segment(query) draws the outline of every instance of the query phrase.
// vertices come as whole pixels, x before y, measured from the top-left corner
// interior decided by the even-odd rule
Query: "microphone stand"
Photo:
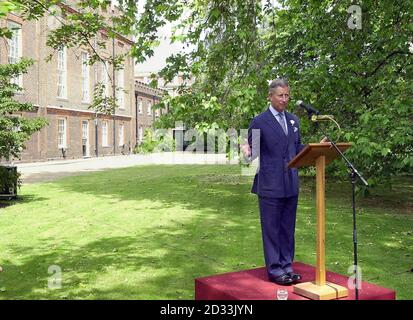
[[[355,288],[355,292],[356,300],[359,300],[359,296],[358,287],[359,289],[358,280],[358,267],[357,244],[357,239],[356,216],[356,209],[355,196],[356,178],[358,177],[366,187],[368,185],[367,181],[363,177],[356,169],[353,165],[345,156],[337,146],[334,142],[316,122],[315,124],[316,128],[319,128],[323,134],[344,160],[346,163],[350,171],[350,179],[352,186],[352,199],[353,221],[353,240],[354,262]],[[310,119],[312,115],[309,111],[308,115]]]

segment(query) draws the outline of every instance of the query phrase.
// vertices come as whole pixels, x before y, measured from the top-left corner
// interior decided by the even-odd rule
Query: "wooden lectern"
[[[325,258],[325,167],[336,158],[340,155],[330,142],[326,143],[310,143],[289,163],[288,167],[316,166],[316,200],[317,222],[317,232],[316,251],[317,257],[316,274],[316,278],[315,282],[307,282],[294,285],[293,292],[311,299],[322,300],[326,300],[335,299],[348,296],[348,292],[347,288],[326,281]],[[336,143],[337,147],[343,152],[352,145],[349,143]]]

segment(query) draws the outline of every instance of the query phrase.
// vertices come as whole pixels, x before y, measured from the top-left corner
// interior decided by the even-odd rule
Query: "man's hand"
[[[247,141],[245,144],[244,142],[244,144],[240,146],[242,152],[244,156],[245,157],[247,158],[251,156],[251,149]]]

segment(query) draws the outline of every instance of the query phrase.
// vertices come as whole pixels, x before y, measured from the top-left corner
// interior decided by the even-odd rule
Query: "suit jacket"
[[[268,108],[265,112],[261,113],[252,120],[248,132],[248,140],[252,153],[250,160],[253,160],[259,156],[259,166],[255,176],[251,192],[263,197],[278,198],[298,196],[299,189],[298,168],[293,168],[289,169],[287,166],[289,161],[293,159],[303,148],[301,141],[298,118],[294,115],[285,111],[285,115],[287,123],[288,135],[285,134],[280,124]]]

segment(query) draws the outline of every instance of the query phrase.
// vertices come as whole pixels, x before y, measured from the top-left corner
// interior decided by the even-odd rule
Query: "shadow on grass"
[[[394,180],[392,189],[385,185],[379,185],[373,188],[370,188],[370,194],[364,197],[358,194],[356,196],[356,206],[371,209],[378,208],[387,210],[396,214],[413,214],[413,178],[407,175],[405,176],[395,177]],[[326,199],[335,202],[348,202],[351,206],[352,196],[352,187],[350,182],[347,178],[327,177],[326,180]],[[304,197],[310,195],[315,196],[316,189],[315,186],[315,177],[307,176],[300,177],[301,183],[300,192]],[[357,181],[357,186],[361,184]]]
[[[0,203],[0,209],[3,208],[9,207],[10,206],[14,204],[15,203],[10,202],[12,201],[7,201],[1,200]]]
[[[200,277],[228,271],[234,271],[254,267],[263,263],[257,204],[255,196],[249,194],[250,177],[239,177],[237,167],[215,167],[212,171],[210,166],[173,166],[185,171],[172,171],[170,165],[119,170],[67,178],[54,182],[53,185],[64,191],[92,195],[106,201],[115,202],[147,200],[158,203],[161,209],[176,207],[199,211],[184,222],[178,221],[164,225],[154,231],[154,226],[140,227],[136,235],[129,230],[126,236],[107,237],[82,245],[64,241],[53,247],[57,240],[50,238],[40,239],[40,247],[20,246],[9,246],[11,256],[23,257],[18,265],[3,260],[4,271],[0,274],[2,285],[6,290],[0,297],[30,299],[192,299],[194,295],[194,279]],[[62,267],[62,289],[49,290],[46,286],[51,275],[46,272],[51,264]]]
[[[50,198],[40,197],[39,196],[32,194],[28,194],[24,195],[17,195],[17,197],[16,199],[8,200],[0,200],[0,210],[1,208],[5,208],[18,204],[28,203],[30,202],[43,201],[47,200]]]
[[[116,170],[116,174],[96,175],[101,180],[102,186],[97,186],[89,176],[76,179],[78,185],[72,180],[62,180],[58,186],[71,191],[77,190],[98,196],[111,196],[120,200],[147,200],[161,202],[163,207],[171,207],[178,205],[201,212],[202,210],[215,213],[214,224],[230,221],[238,228],[242,229],[251,224],[258,226],[258,210],[256,196],[249,193],[253,176],[240,176],[239,166],[165,166],[153,166]],[[405,249],[410,252],[406,245],[410,243],[405,236],[406,232],[402,230],[409,226],[404,224],[403,216],[393,219],[392,226],[388,225],[390,209],[396,208],[402,212],[407,208],[412,195],[408,177],[401,177],[393,194],[382,188],[376,188],[374,197],[380,197],[381,201],[357,198],[357,211],[371,209],[371,214],[359,216],[359,237],[366,243],[360,243],[360,252],[368,254],[374,243],[377,247],[375,253],[397,259],[398,254]],[[342,261],[348,260],[350,266],[352,261],[352,230],[351,183],[329,178],[327,192],[327,233],[332,248]],[[315,212],[314,177],[305,177],[301,182],[301,191],[299,213],[299,220],[309,216],[315,222]],[[311,238],[315,230],[314,225],[304,226],[300,223],[301,233],[307,241],[300,243],[302,252],[313,252],[315,237]],[[383,273],[389,272],[389,266],[384,265],[379,268]],[[399,251],[389,245],[398,241]],[[405,206],[395,205],[407,199]],[[256,236],[260,238],[260,230],[256,230]],[[347,267],[342,266],[341,270],[346,271]],[[335,214],[334,218],[330,219],[330,214]],[[128,187],[126,191],[125,180]],[[306,205],[310,210],[305,210]],[[369,237],[374,234],[374,239]]]
[[[40,240],[40,246],[9,246],[12,256],[23,257],[18,264],[3,260],[4,271],[0,275],[1,282],[6,291],[0,294],[0,298],[47,299],[192,299],[194,295],[194,278],[225,272],[247,269],[263,265],[261,238],[256,197],[250,193],[252,177],[242,177],[237,166],[181,166],[152,166],[113,170],[58,180],[50,184],[66,192],[91,195],[114,206],[121,201],[147,201],[158,204],[161,209],[175,207],[197,211],[183,224],[179,221],[157,229],[152,225],[140,228],[138,233],[129,230],[126,236],[109,236],[81,245],[77,243],[61,241],[58,246],[52,247],[56,239],[46,238]],[[375,245],[360,248],[361,257],[368,252],[374,274],[388,274],[401,249],[383,246],[387,242],[391,243],[394,233],[384,232],[388,218],[379,216],[368,219],[369,225],[360,223],[360,237],[364,243],[363,235],[373,234],[381,237],[369,240]],[[345,274],[352,260],[351,215],[337,210],[332,225],[328,219],[328,234],[327,251],[333,253],[338,264],[334,270]],[[301,201],[297,226],[298,261],[314,264],[315,236],[313,202],[309,193],[305,190],[305,201]],[[46,287],[50,275],[46,272],[51,264],[62,267],[62,289],[51,290]],[[377,264],[377,255],[384,259],[387,254],[392,258]],[[26,200],[40,201],[46,199],[30,196]]]
[[[144,166],[92,174],[63,179],[53,183],[59,187],[70,192],[77,192],[89,194],[98,197],[102,197],[106,202],[108,196],[119,201],[131,200],[136,201],[145,200],[161,202],[164,207],[179,205],[192,210],[209,208],[224,217],[227,213],[242,216],[253,206],[253,210],[257,214],[256,199],[255,195],[250,194],[250,182],[253,177],[239,176],[239,166],[217,166],[213,167],[192,165],[160,165],[158,166]]]
[[[239,166],[161,165],[121,169],[60,180],[55,184],[67,191],[85,193],[105,199],[109,196],[119,201],[135,200],[147,200],[160,203],[162,209],[176,206],[207,213],[211,225],[218,225],[229,221],[242,232],[250,225],[259,226],[259,216],[256,196],[250,193],[253,176],[241,176]],[[363,213],[358,217],[360,238],[369,244],[360,243],[368,249],[373,243],[380,246],[380,253],[392,256],[398,252],[390,247],[394,241],[402,249],[407,249],[409,230],[403,230],[409,227],[402,215],[392,218],[392,225],[389,225],[389,214],[403,212],[407,207],[395,205],[401,200],[400,195],[408,194],[407,204],[412,195],[407,177],[399,178],[400,185],[394,194],[378,188],[375,196],[383,195],[382,200],[376,202],[365,199],[357,199],[357,210]],[[339,246],[334,249],[340,253],[341,242],[345,241],[346,247],[342,252],[352,251],[352,226],[351,189],[350,183],[331,179],[327,193],[327,235]],[[304,244],[311,253],[314,239],[310,239],[315,231],[315,207],[314,182],[312,177],[305,177],[301,182],[301,192],[297,218],[301,221],[297,225],[304,238],[309,239]],[[303,218],[312,221],[311,225],[303,225]],[[366,208],[370,209],[370,215],[362,215]],[[255,237],[260,238],[260,230],[256,230]],[[330,220],[330,214],[336,215]],[[206,223],[200,219],[199,223]],[[376,239],[371,239],[372,234]]]
[[[172,241],[176,236],[176,228],[166,228],[162,233],[151,234],[149,229],[146,238],[129,236],[121,237],[109,237],[90,242],[83,246],[74,246],[69,243],[60,243],[59,247],[51,248],[50,244],[55,239],[43,239],[42,247],[18,246],[12,246],[7,249],[14,255],[26,257],[17,265],[7,261],[2,264],[3,271],[0,275],[1,286],[5,292],[0,293],[0,298],[15,299],[192,299],[194,295],[193,287],[195,278],[216,273],[219,268],[226,267],[224,262],[231,258],[236,261],[241,258],[229,249],[223,250],[222,245],[213,239],[204,239],[202,244],[195,246],[191,245],[194,239],[182,232],[181,240]],[[58,266],[62,271],[62,289],[48,289],[48,281],[55,277],[47,271],[52,266]],[[163,255],[152,254],[161,248]],[[208,256],[206,252],[214,252],[213,257]],[[141,248],[143,242],[146,248]]]

